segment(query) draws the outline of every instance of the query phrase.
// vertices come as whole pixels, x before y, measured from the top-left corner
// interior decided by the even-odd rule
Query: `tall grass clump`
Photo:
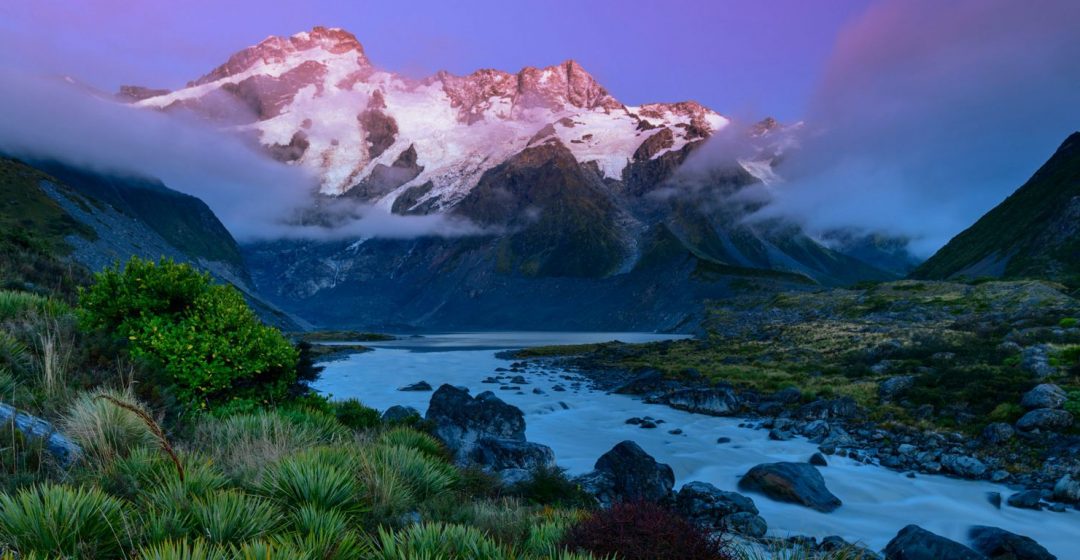
[[[114,401],[127,403],[137,410],[143,410],[129,392],[106,389],[98,389],[79,395],[64,414],[59,424],[61,430],[81,446],[86,458],[94,465],[105,466],[135,449],[160,445],[159,439],[139,414],[128,408],[117,406]]]
[[[0,323],[25,318],[31,315],[56,317],[71,312],[70,308],[59,300],[27,292],[8,290],[0,290]]]
[[[135,560],[229,560],[229,556],[219,547],[212,545],[201,539],[193,540],[169,540],[157,543],[140,548],[134,556]]]
[[[95,488],[84,489],[52,484],[45,484],[19,491],[16,495],[0,495],[0,539],[22,555],[35,554],[51,557],[80,558],[121,558],[128,539],[128,529],[124,515],[122,502]]]
[[[417,450],[433,458],[448,459],[449,454],[444,445],[431,435],[411,428],[399,426],[382,432],[377,439],[378,443],[388,446],[401,446]]]
[[[336,510],[325,510],[309,505],[304,505],[293,513],[290,521],[293,531],[287,538],[297,549],[307,551],[315,558],[326,560],[344,560],[361,558],[365,550],[364,541],[357,533],[350,528],[350,522],[344,513]]]
[[[286,414],[273,410],[268,410],[222,418],[212,417],[204,418],[196,430],[195,439],[196,447],[212,458],[231,477],[237,480],[252,480],[265,466],[300,451],[314,447],[351,441],[352,433],[331,416],[313,412],[306,415]]]

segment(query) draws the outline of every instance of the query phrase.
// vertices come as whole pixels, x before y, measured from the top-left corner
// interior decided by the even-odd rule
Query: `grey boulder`
[[[1067,395],[1065,391],[1057,385],[1049,383],[1043,383],[1024,394],[1021,401],[1021,405],[1025,408],[1030,410],[1043,408],[1052,409],[1060,408],[1067,400]]]
[[[830,512],[841,506],[842,502],[826,488],[824,479],[816,467],[807,463],[781,462],[756,465],[739,481],[739,488],[743,490],[759,492],[774,500],[799,504],[823,512]]]
[[[1034,540],[1028,537],[1009,532],[999,528],[984,526],[973,526],[968,533],[973,549],[983,554],[990,560],[1056,560],[1057,557],[1052,554]]]
[[[885,549],[885,560],[986,560],[985,556],[961,544],[933,533],[915,525],[909,525],[901,529],[898,533],[887,545]]]

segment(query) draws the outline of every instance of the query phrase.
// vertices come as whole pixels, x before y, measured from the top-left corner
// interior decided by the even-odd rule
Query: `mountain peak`
[[[318,49],[334,55],[344,55],[355,51],[358,65],[370,66],[361,44],[353,34],[340,28],[329,28],[317,26],[310,31],[299,32],[289,37],[273,36],[268,37],[256,45],[245,48],[231,56],[225,63],[197,80],[188,83],[188,87],[202,85],[244,72],[260,64],[266,65],[285,62],[290,56]]]

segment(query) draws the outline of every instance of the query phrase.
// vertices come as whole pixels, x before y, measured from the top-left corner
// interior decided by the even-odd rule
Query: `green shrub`
[[[1068,394],[1068,398],[1063,408],[1075,416],[1080,416],[1080,391],[1070,391]]]
[[[438,558],[442,560],[511,560],[514,556],[481,531],[468,526],[437,523],[425,523],[410,526],[405,529],[394,532],[381,528],[371,544],[373,551],[371,558],[378,560],[410,560],[420,558]]]
[[[234,490],[226,490],[195,500],[192,506],[192,517],[195,530],[214,544],[238,544],[270,534],[282,523],[281,513],[268,501]]]
[[[342,401],[337,401],[333,403],[333,412],[338,421],[344,425],[354,430],[365,430],[374,428],[381,425],[381,416],[378,411],[364,405],[358,399],[349,399]]]
[[[93,488],[85,489],[58,485],[45,484],[20,491],[15,495],[0,495],[0,538],[21,554],[35,554],[76,558],[122,558],[125,543],[129,540],[121,501]]]
[[[1063,328],[1070,328],[1078,326],[1080,323],[1080,319],[1070,317],[1068,318],[1064,318],[1059,321],[1059,326]]]
[[[530,478],[513,486],[509,489],[511,494],[519,496],[532,504],[554,506],[569,508],[587,508],[595,506],[595,499],[567,477],[564,469],[557,467],[539,467],[532,472]]]
[[[1012,423],[1019,419],[1025,412],[1021,405],[1014,403],[1000,403],[989,413],[988,417],[991,421]]]
[[[96,465],[104,466],[134,450],[143,447],[158,446],[158,440],[144,421],[134,412],[118,406],[103,397],[109,397],[140,407],[129,393],[106,389],[98,389],[81,395],[73,402],[59,423],[60,430],[80,445],[87,459]]]
[[[360,509],[357,500],[361,490],[350,472],[322,462],[312,455],[285,458],[267,469],[263,474],[258,489],[260,494],[269,498],[284,507],[292,509],[309,506],[323,510],[335,510],[345,513],[355,513]]]
[[[218,408],[226,406],[233,410],[247,409],[283,399],[296,379],[297,352],[279,331],[262,324],[235,288],[212,284],[209,275],[197,272],[189,266],[162,259],[158,264],[134,258],[122,269],[108,269],[96,275],[94,284],[81,292],[80,303],[84,324],[91,328],[115,333],[129,341],[132,355],[162,371],[178,399],[196,408]]]

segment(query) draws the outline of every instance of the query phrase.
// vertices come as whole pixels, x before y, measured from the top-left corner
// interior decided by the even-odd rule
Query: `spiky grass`
[[[378,560],[408,560],[420,558],[436,558],[448,560],[510,560],[515,556],[477,528],[460,525],[437,523],[415,524],[407,528],[394,532],[381,528],[371,542],[372,558]]]
[[[381,444],[388,446],[402,446],[417,450],[434,458],[447,459],[448,454],[444,446],[431,435],[406,427],[394,427],[380,434],[376,441]]]
[[[5,542],[22,554],[39,554],[44,556],[74,558],[121,558],[125,544],[129,540],[122,502],[95,488],[76,488],[60,485],[44,484],[23,490],[14,495],[0,495],[0,534]]]
[[[426,500],[449,491],[459,479],[459,472],[445,460],[438,459],[416,449],[399,445],[374,445],[364,448],[362,457],[364,477],[382,477],[391,472],[410,487],[418,500]]]
[[[350,514],[359,512],[361,506],[357,500],[360,493],[359,485],[351,473],[320,461],[314,456],[308,455],[283,459],[270,467],[263,473],[257,492],[288,509],[310,506],[324,510],[335,510]]]
[[[140,548],[135,555],[136,560],[226,560],[230,557],[223,550],[200,539],[194,540],[170,540]]]
[[[212,543],[219,544],[239,544],[268,535],[280,526],[283,520],[282,513],[270,502],[233,489],[214,493],[194,501],[191,508],[192,519],[196,531]]]
[[[120,401],[128,403],[137,410],[141,408],[130,393],[106,389],[100,389],[83,394],[77,398],[65,413],[60,423],[61,430],[82,446],[85,457],[98,467],[105,467],[118,458],[125,456],[133,449],[158,445],[159,440],[139,415],[130,409],[116,406],[112,401]]]
[[[321,414],[287,415],[274,411],[262,411],[255,413],[232,416],[222,419],[210,417],[201,422],[196,435],[196,444],[222,467],[228,475],[239,481],[253,480],[263,467],[304,449],[348,441],[351,437],[351,432],[333,418]]]

